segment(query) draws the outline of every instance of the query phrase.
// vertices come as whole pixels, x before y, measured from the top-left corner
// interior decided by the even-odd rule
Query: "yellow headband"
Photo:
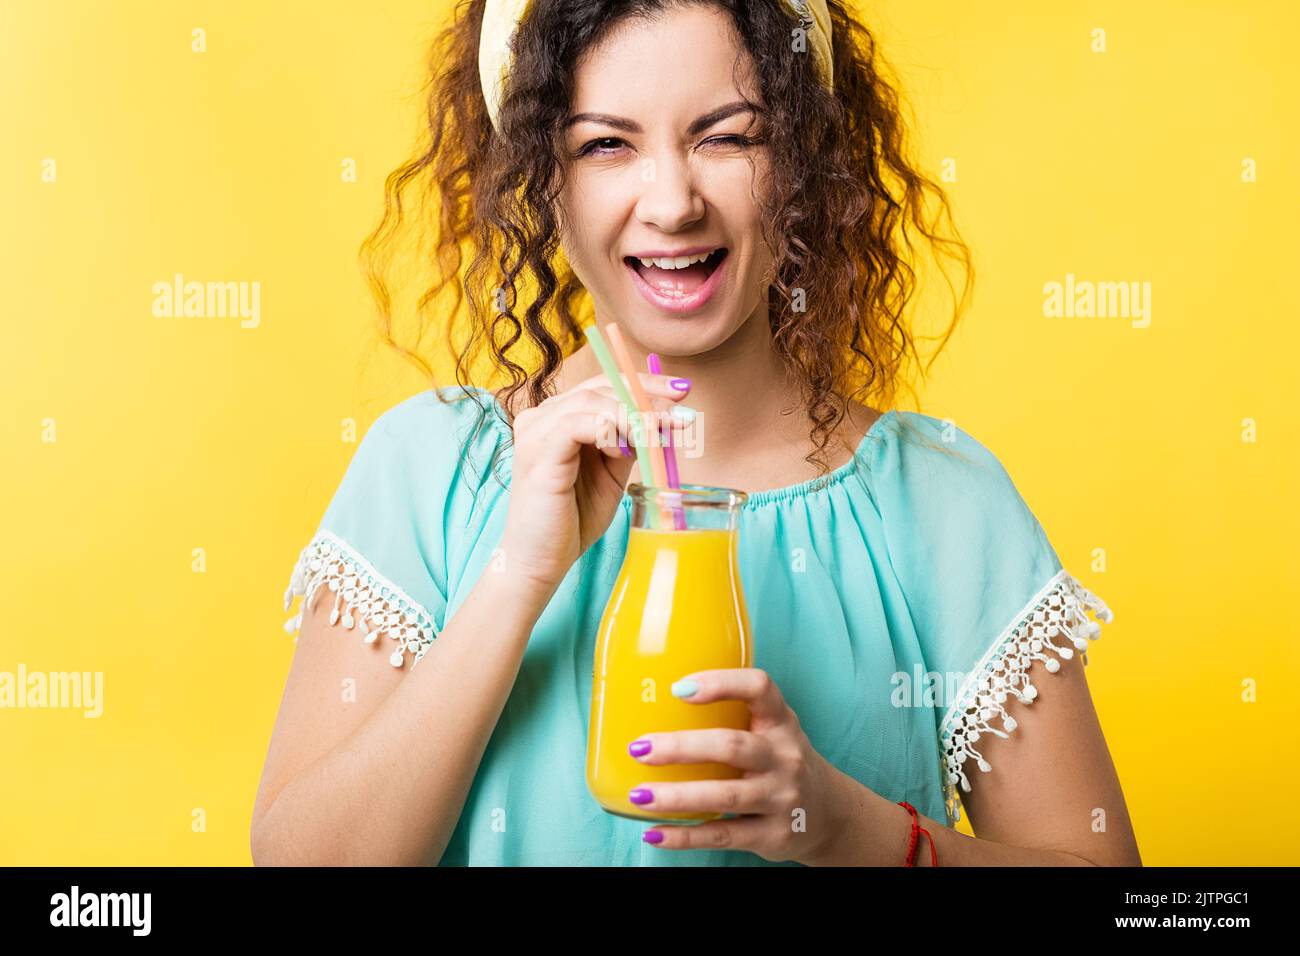
[[[501,92],[511,65],[510,42],[530,0],[487,0],[482,23],[479,51],[480,80],[491,120],[495,127],[498,123]],[[781,0],[802,24],[807,24],[807,36],[813,51],[821,80],[829,90],[834,91],[831,34],[832,23],[825,0]]]

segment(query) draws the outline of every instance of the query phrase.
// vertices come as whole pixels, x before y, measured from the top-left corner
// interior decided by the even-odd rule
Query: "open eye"
[[[590,155],[596,155],[601,156],[610,154],[611,150],[597,148],[597,144],[606,143],[622,143],[622,139],[611,137],[604,137],[587,142],[576,154],[579,158]]]

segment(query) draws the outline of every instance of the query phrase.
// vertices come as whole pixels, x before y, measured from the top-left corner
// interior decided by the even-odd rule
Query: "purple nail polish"
[[[653,800],[653,794],[649,789],[643,788],[634,788],[629,795],[630,801],[636,804],[644,804]]]
[[[670,381],[670,386],[679,391],[685,391],[689,389],[691,384],[690,379],[684,378],[675,378]]]
[[[619,444],[620,449],[624,457],[632,457],[632,453],[630,448],[620,437]]]
[[[638,740],[631,743],[628,749],[630,754],[635,757],[640,757],[645,755],[651,751],[651,742],[647,740]]]
[[[643,833],[643,840],[648,843],[653,844],[658,844],[662,843],[664,835],[661,831],[653,830],[648,830]]]

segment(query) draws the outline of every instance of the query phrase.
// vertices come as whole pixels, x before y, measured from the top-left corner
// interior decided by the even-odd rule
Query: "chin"
[[[679,316],[653,312],[642,304],[634,312],[623,312],[622,327],[648,351],[657,353],[664,359],[690,357],[707,353],[717,348],[729,338],[740,324],[730,315],[718,309],[706,310],[697,315]]]

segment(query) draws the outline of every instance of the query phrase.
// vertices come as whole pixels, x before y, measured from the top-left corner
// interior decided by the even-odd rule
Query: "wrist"
[[[827,805],[830,809],[827,822],[807,859],[801,861],[810,866],[836,866],[853,865],[859,831],[863,823],[864,809],[862,805],[869,790],[827,761],[824,761],[826,788],[830,796]]]
[[[902,865],[905,859],[910,836],[911,816],[905,808],[892,802],[843,772],[835,770],[831,786],[834,794],[832,819],[828,838],[816,848],[815,857],[809,864],[816,866],[889,866]]]
[[[483,571],[482,580],[489,582],[487,586],[513,602],[522,600],[526,607],[535,608],[538,614],[546,607],[564,577],[543,572],[521,556],[527,552],[505,533]]]

